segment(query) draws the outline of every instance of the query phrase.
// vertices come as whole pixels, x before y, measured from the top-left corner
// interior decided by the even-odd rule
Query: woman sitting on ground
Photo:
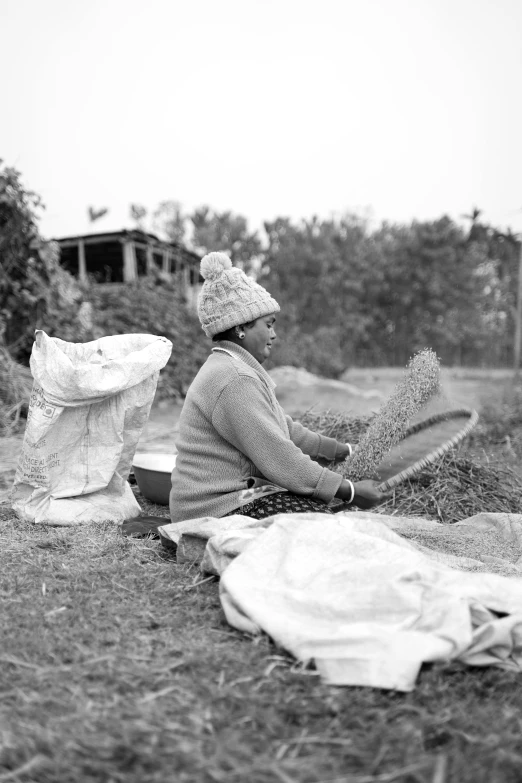
[[[188,391],[179,421],[178,452],[170,496],[170,512],[173,523],[205,516],[222,517],[236,513],[259,519],[278,513],[315,512],[334,513],[328,505],[334,498],[368,509],[386,498],[378,489],[375,481],[367,480],[354,483],[312,460],[342,461],[351,454],[351,445],[314,433],[285,415],[274,394],[275,383],[261,365],[269,357],[276,334],[274,328],[279,305],[262,286],[235,267],[225,253],[211,252],[201,260],[201,274],[205,280],[198,301],[198,313],[204,332],[216,343],[210,355],[196,376]]]

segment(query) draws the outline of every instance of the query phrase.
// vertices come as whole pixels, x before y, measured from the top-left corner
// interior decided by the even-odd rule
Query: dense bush
[[[50,335],[72,342],[85,342],[106,335],[134,332],[163,335],[173,342],[171,360],[161,374],[157,393],[160,398],[179,397],[183,395],[208,352],[197,316],[187,305],[180,291],[179,281],[158,273],[155,277],[130,284],[104,286],[82,285],[60,266],[59,246],[55,243],[43,241],[38,231],[38,210],[40,203],[38,196],[24,188],[19,174],[15,169],[3,166],[0,159],[0,344],[5,360],[2,375],[4,382],[13,375],[10,368],[18,366],[13,360],[27,365],[34,340],[34,329],[43,329]],[[10,401],[2,398],[2,404],[11,405]]]
[[[158,400],[183,396],[209,351],[209,347],[195,312],[187,306],[180,289],[179,281],[159,272],[153,277],[140,279],[133,283],[92,286],[89,296],[92,304],[93,338],[113,334],[136,333],[146,333],[164,336],[173,342],[172,355],[166,367],[161,373],[158,388]]]
[[[0,159],[0,342],[13,343],[18,339],[23,328],[22,318],[25,307],[20,307],[24,298],[27,264],[33,254],[32,243],[38,239],[37,220],[36,212],[39,202],[35,194],[25,190],[20,181],[20,174],[12,168],[3,167]]]
[[[28,362],[34,338],[34,329],[40,328],[63,339],[81,341],[89,338],[90,326],[84,288],[59,264],[59,248],[56,243],[43,241],[38,233],[37,220],[38,197],[23,188],[17,171],[9,167],[2,168],[0,160],[0,345],[4,344],[13,358],[24,363]]]

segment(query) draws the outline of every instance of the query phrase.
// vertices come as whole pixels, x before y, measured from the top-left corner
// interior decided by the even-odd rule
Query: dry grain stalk
[[[356,453],[342,465],[343,475],[356,481],[374,476],[377,467],[388,452],[401,440],[410,421],[440,390],[440,366],[438,358],[430,348],[419,352],[411,359],[404,377],[396,386],[391,396],[378,413],[361,439]]]

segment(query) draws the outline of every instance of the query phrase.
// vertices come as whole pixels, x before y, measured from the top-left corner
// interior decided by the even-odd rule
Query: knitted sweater
[[[333,499],[342,481],[341,475],[322,467],[309,457],[322,457],[328,460],[335,459],[339,445],[336,440],[312,432],[286,415],[276,399],[274,381],[250,353],[229,341],[218,342],[188,390],[179,421],[179,435],[176,441],[178,453],[172,476],[172,487],[170,495],[170,514],[173,522],[207,516],[221,517],[240,506],[243,492],[250,487],[271,482],[292,492],[329,502]]]

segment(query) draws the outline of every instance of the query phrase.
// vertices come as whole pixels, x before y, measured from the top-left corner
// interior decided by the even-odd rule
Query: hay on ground
[[[303,414],[299,419],[302,424],[311,430],[327,437],[331,437],[345,443],[357,444],[370,425],[376,414],[370,414],[362,416],[356,417],[352,415],[340,413],[328,410],[318,411],[311,409]]]
[[[408,517],[419,517],[447,524],[451,524],[482,512],[522,513],[522,479],[509,466],[492,463],[477,463],[471,455],[465,455],[460,447],[448,452],[438,461],[424,469],[411,479],[397,486],[386,503],[377,508],[380,513]],[[328,411],[306,413],[300,420],[310,429],[341,441],[348,440],[355,444],[368,433],[373,417],[354,418],[347,415],[333,413]]]
[[[30,369],[14,361],[5,347],[0,345],[0,436],[10,435],[14,432],[19,424],[22,415],[28,407],[33,381]]]
[[[518,562],[522,554],[520,542],[504,540],[496,529],[486,530],[456,525],[436,525],[434,530],[413,524],[407,528],[401,527],[397,532],[421,548],[423,552],[433,558],[435,552],[446,556],[442,561],[462,570],[495,573],[500,575],[521,577],[522,573]],[[459,559],[452,563],[452,558]]]
[[[441,459],[395,489],[390,499],[378,509],[383,513],[391,513],[403,516],[415,516],[436,520],[448,525],[483,512],[522,514],[522,480],[510,467],[491,464],[478,464],[472,458],[459,454],[458,450],[453,450],[444,455]]]

